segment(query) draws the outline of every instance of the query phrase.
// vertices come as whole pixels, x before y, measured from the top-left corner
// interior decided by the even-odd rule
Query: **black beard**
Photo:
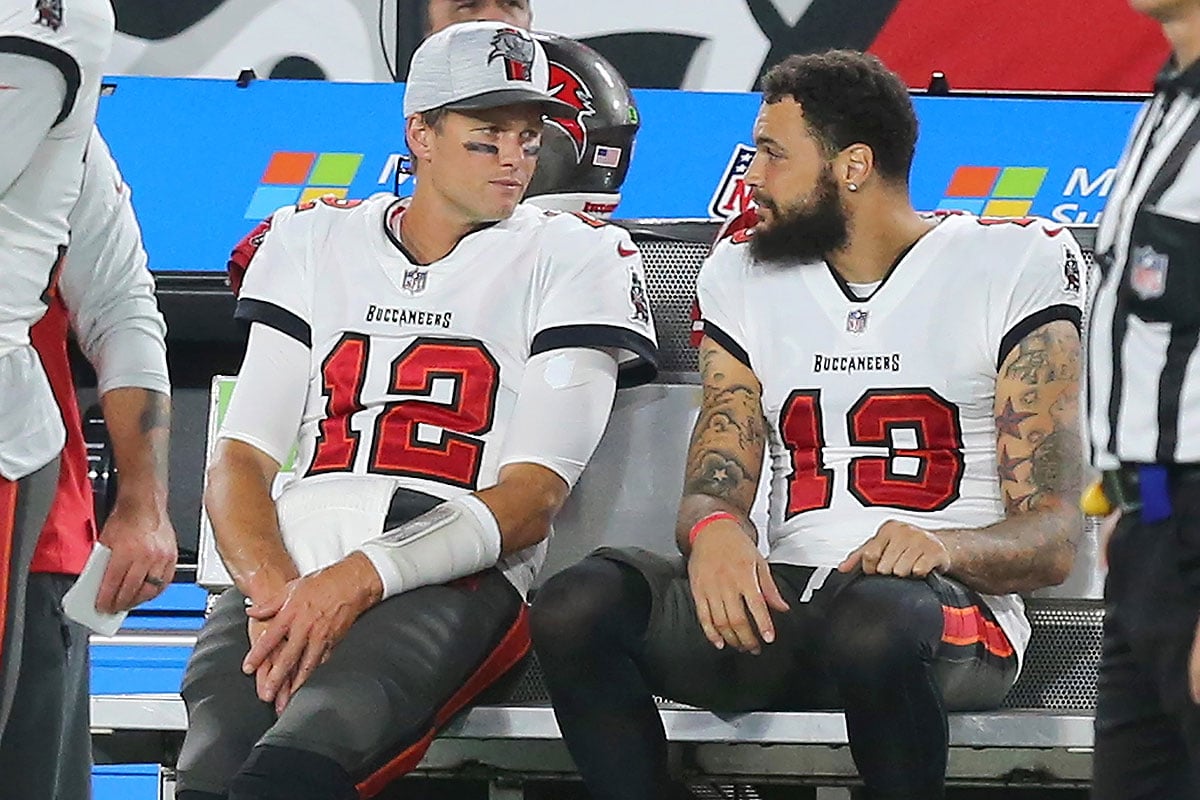
[[[847,217],[830,170],[826,169],[822,174],[814,191],[806,201],[782,209],[771,200],[763,201],[773,212],[774,218],[769,227],[757,226],[749,242],[751,255],[755,260],[783,265],[814,262],[824,260],[827,254],[842,248],[847,243],[849,234]]]

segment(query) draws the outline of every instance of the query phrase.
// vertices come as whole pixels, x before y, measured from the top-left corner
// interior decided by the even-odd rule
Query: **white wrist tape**
[[[497,522],[487,505],[473,495],[464,495],[444,503],[418,517],[365,542],[359,549],[371,562],[382,580],[384,599],[421,586],[442,584],[495,565],[501,553],[501,533]]]

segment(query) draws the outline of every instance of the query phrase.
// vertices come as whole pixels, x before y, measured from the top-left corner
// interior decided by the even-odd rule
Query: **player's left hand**
[[[266,629],[252,645],[241,667],[246,674],[255,674],[269,658],[271,666],[265,680],[258,679],[258,695],[263,702],[276,703],[278,711],[282,709],[276,699],[288,699],[341,640],[355,620],[375,602],[363,589],[362,562],[374,573],[369,561],[348,558],[316,572],[289,582],[286,589],[263,603],[257,603],[246,610],[248,617],[267,623]]]
[[[879,527],[875,535],[849,555],[838,567],[840,572],[847,573],[861,566],[862,573],[870,575],[891,575],[904,578],[923,578],[933,571],[946,572],[950,567],[950,555],[945,545],[935,534],[912,525],[894,520],[889,520]]]
[[[1194,703],[1200,705],[1200,622],[1198,622],[1189,660],[1189,682],[1191,698]]]
[[[96,609],[107,614],[130,609],[157,596],[170,584],[174,577],[177,554],[176,534],[165,508],[161,503],[149,501],[144,504],[118,501],[106,521],[98,540],[112,551],[96,599]]]

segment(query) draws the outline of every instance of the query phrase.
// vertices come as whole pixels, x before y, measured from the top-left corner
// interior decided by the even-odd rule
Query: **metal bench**
[[[681,490],[685,449],[699,400],[694,352],[688,344],[690,302],[696,273],[716,229],[712,222],[631,222],[646,259],[648,289],[654,305],[665,370],[657,383],[620,393],[604,441],[558,520],[545,571],[548,575],[579,560],[598,545],[634,545],[672,553],[675,501]],[[1034,632],[1022,675],[999,711],[951,715],[949,780],[956,785],[1074,787],[1087,785],[1091,769],[1092,724],[1102,612],[1094,525],[1081,548],[1073,576],[1062,586],[1036,593],[1027,601]],[[829,712],[748,714],[723,716],[663,701],[662,712],[676,768],[684,775],[748,786],[784,782],[823,787],[824,797],[855,779],[842,714]],[[504,697],[461,714],[436,741],[418,770],[429,775],[470,775],[492,779],[492,797],[518,798],[526,781],[574,775],[574,769],[562,742],[534,659]],[[182,702],[175,694],[92,697],[92,723],[98,750],[110,761],[149,756],[170,765],[186,722]],[[221,583],[210,554],[207,566],[202,555],[199,582]],[[1092,243],[1091,229],[1075,231],[1086,248]],[[168,639],[172,645],[190,644],[192,633]]]

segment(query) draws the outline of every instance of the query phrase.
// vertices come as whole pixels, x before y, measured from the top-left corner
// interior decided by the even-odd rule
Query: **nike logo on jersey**
[[[630,257],[638,254],[639,250],[634,246],[627,247],[622,243],[617,246],[618,255],[622,257]]]

